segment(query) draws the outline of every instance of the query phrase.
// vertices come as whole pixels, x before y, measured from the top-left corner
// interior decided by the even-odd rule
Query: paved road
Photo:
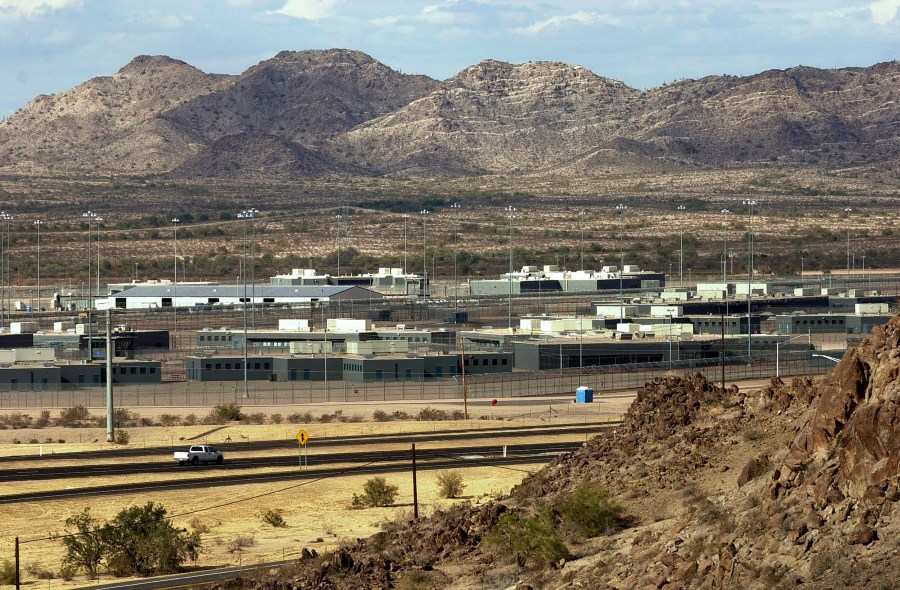
[[[233,578],[241,574],[247,574],[259,571],[267,571],[295,563],[297,560],[285,560],[263,564],[248,566],[236,566],[183,573],[137,580],[130,580],[85,586],[73,590],[114,590],[118,589],[137,590],[155,590],[185,588],[193,587],[202,584],[206,584],[220,580]]]
[[[545,435],[562,432],[576,432],[580,429],[609,425],[609,421],[567,423],[561,421],[555,424],[500,426],[473,429],[469,428],[389,434],[368,434],[318,437],[309,444],[317,449],[364,444],[376,441],[380,444],[409,443],[425,441],[475,440],[487,437],[494,438]],[[184,442],[175,447],[166,446],[122,448],[48,454],[42,456],[28,455],[12,455],[0,457],[0,463],[29,461],[39,465],[56,462],[84,459],[92,460],[108,465],[112,461],[128,458],[153,456],[170,458],[173,450],[184,450],[190,443]],[[215,444],[223,453],[236,452],[297,449],[297,441],[293,439],[279,439]],[[173,463],[167,459],[164,463]]]
[[[298,470],[299,457],[293,457],[290,466],[271,473],[215,476],[201,478],[177,479],[184,468],[173,464],[169,470],[174,478],[167,481],[131,483],[14,494],[8,494],[0,497],[0,504],[11,504],[25,502],[36,502],[69,498],[182,489],[251,484],[285,481],[314,480],[349,475],[386,473],[409,469],[410,449],[397,451],[375,451],[366,453],[355,461],[347,461],[357,465],[337,467],[318,467],[339,463],[345,455],[313,456],[308,469]],[[507,456],[502,455],[503,445],[498,442],[490,445],[417,450],[417,468],[421,470],[444,469],[451,467],[511,465],[545,462],[560,454],[573,451],[581,446],[582,442],[518,444],[507,446]],[[209,470],[217,470],[220,466],[208,466]]]

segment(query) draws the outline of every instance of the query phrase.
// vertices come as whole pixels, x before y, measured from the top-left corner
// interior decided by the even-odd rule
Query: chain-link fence
[[[227,381],[189,381],[120,386],[114,387],[115,404],[120,407],[206,407],[233,402],[245,406],[286,406],[302,404],[335,402],[346,403],[359,402],[463,399],[463,378],[458,375],[450,378],[424,380],[414,376],[411,380],[356,382],[341,380],[325,382],[321,380],[299,381],[247,381]],[[655,378],[687,372],[699,372],[718,384],[722,378],[722,366],[713,360],[599,366],[591,368],[469,375],[465,379],[466,396],[471,399],[484,399],[535,396],[573,395],[579,386],[592,387],[596,396],[611,391],[634,389]],[[756,356],[748,363],[746,358],[731,358],[724,368],[725,382],[770,378],[778,374],[784,378],[821,374],[833,366],[834,360],[805,351]],[[68,408],[79,404],[88,407],[105,406],[105,387],[78,387],[62,386],[50,390],[32,389],[20,384],[18,389],[0,391],[0,408]]]

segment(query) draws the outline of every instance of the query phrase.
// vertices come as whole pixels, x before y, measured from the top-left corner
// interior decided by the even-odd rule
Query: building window
[[[222,368],[222,364],[220,363],[215,363],[215,369],[217,370],[221,370]]]
[[[501,365],[506,366],[508,365],[508,359],[504,358],[503,357]]]
[[[137,374],[137,368],[135,367],[131,367],[130,370],[130,374],[134,375]]]
[[[149,373],[152,374],[156,374],[156,368],[154,367],[150,367],[149,369]]]
[[[412,369],[410,368],[406,368],[405,371],[405,379],[407,380],[411,380],[412,378]],[[440,367],[437,368],[440,369]]]
[[[495,358],[493,359],[492,360],[492,365],[495,366],[498,364],[497,359]]]
[[[377,369],[375,372],[375,379],[380,381],[381,380],[383,379],[383,372],[381,369]]]
[[[139,373],[142,374],[146,374],[146,367],[140,367],[140,369]]]
[[[230,363],[225,363],[225,370],[231,370],[232,368],[232,364]]]

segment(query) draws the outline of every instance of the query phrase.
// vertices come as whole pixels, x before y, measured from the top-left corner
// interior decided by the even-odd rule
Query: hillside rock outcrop
[[[236,76],[210,75],[170,58],[140,56],[112,76],[95,78],[61,94],[38,97],[0,124],[0,170],[22,171],[155,174],[173,172],[181,178],[195,169],[199,177],[217,169],[228,175],[247,169],[239,160],[264,160],[284,149],[276,142],[255,142],[256,154],[226,153],[235,160],[204,169],[189,159],[208,156],[215,143],[229,136],[272,136],[300,146],[356,175],[450,175],[547,173],[565,177],[620,171],[649,171],[773,163],[860,166],[894,170],[900,151],[895,131],[899,113],[900,62],[891,61],[867,67],[824,70],[804,66],[746,76],[711,76],[696,80],[681,80],[642,92],[581,67],[548,60],[516,64],[487,59],[442,82],[424,76],[399,73],[359,51],[332,49],[298,52],[284,51]],[[296,178],[306,177],[308,166],[287,167]]]

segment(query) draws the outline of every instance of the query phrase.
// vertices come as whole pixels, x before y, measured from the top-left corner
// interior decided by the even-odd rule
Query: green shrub
[[[295,412],[287,416],[287,422],[294,424],[305,424],[313,422],[313,415],[309,412],[302,413]]]
[[[458,498],[462,493],[465,487],[462,476],[458,471],[447,471],[439,473],[437,480],[441,497],[446,498]]]
[[[242,552],[244,548],[255,545],[255,539],[253,535],[243,534],[244,535],[239,535],[227,544],[227,550],[229,553]]]
[[[278,528],[286,527],[287,525],[281,510],[274,509],[270,509],[263,513],[262,518],[263,522],[273,527]]]
[[[253,424],[264,424],[266,419],[265,413],[260,412],[256,412],[254,413],[248,414],[245,418],[248,423]]]
[[[422,421],[442,421],[447,419],[447,412],[443,410],[427,407],[420,410],[416,417],[417,420]]]
[[[35,425],[36,428],[43,428],[49,425],[51,421],[50,410],[45,409],[40,412],[40,417],[36,420]]]
[[[514,513],[507,513],[502,515],[485,537],[485,541],[489,547],[492,547],[502,555],[513,558],[521,566],[531,563],[540,567],[568,557],[569,553],[558,533],[552,519],[546,512],[536,516],[520,516]]]
[[[114,413],[114,423],[117,427],[130,426],[136,426],[138,419],[138,415],[125,408],[115,408]]]
[[[274,424],[281,424],[283,420],[282,414],[278,413],[274,413],[270,415],[270,421]]]
[[[594,537],[613,532],[622,526],[622,506],[612,499],[607,489],[600,484],[587,482],[580,485],[571,495],[561,498],[556,502],[554,507],[567,528],[587,537]]]
[[[172,414],[164,413],[159,416],[158,421],[159,425],[164,426],[174,426],[180,424],[181,420],[180,416]]]
[[[223,421],[238,421],[243,419],[244,417],[241,411],[241,407],[233,402],[225,404],[221,404],[214,406],[210,413],[210,417],[216,420]]]
[[[130,435],[128,431],[120,429],[115,432],[114,442],[118,445],[125,445],[129,444],[130,440]]]
[[[374,411],[372,415],[373,420],[377,422],[387,422],[392,420],[392,416],[383,410],[378,409]]]
[[[374,477],[365,482],[363,489],[363,494],[360,496],[356,494],[353,495],[352,505],[355,507],[375,507],[392,505],[394,502],[398,493],[398,486],[387,484],[385,477]]]
[[[40,564],[33,563],[25,566],[25,571],[32,577],[43,580],[50,580],[56,577],[55,573],[47,568]]]
[[[15,564],[9,560],[4,560],[0,566],[0,584],[7,585],[13,585],[16,581],[16,577]]]
[[[194,516],[189,523],[191,529],[196,532],[201,534],[210,532],[211,527],[198,517]]]
[[[72,407],[60,411],[60,415],[56,423],[61,426],[75,426],[91,419],[89,410],[83,405],[79,404]]]

